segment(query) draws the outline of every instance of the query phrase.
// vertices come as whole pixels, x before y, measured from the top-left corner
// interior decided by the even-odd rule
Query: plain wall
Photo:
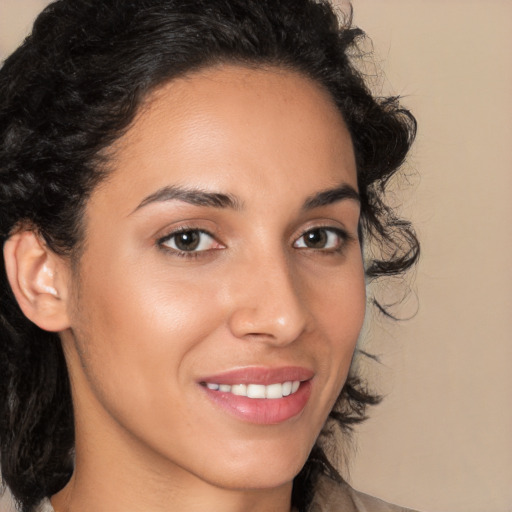
[[[354,486],[386,499],[430,512],[512,512],[512,227],[512,1],[444,0],[353,0],[355,20],[371,37],[391,92],[404,96],[403,103],[415,113],[420,129],[411,159],[413,189],[408,190],[404,211],[412,217],[422,243],[422,256],[415,281],[420,310],[411,321],[394,326],[385,323],[380,333],[388,345],[375,343],[382,358],[386,400],[372,412],[372,419],[361,427],[351,475]],[[371,334],[377,339],[378,328]]]
[[[418,138],[409,162],[409,189],[404,184],[397,193],[404,203],[404,213],[413,219],[422,243],[422,255],[414,286],[420,307],[414,319],[404,323],[376,321],[369,328],[368,349],[380,355],[382,365],[374,365],[380,376],[375,381],[386,396],[384,402],[371,412],[371,419],[359,428],[349,476],[355,488],[427,512],[512,512],[512,263],[512,200],[512,2],[507,0],[354,0],[355,22],[372,37],[378,62],[384,71],[383,91],[404,96],[403,103],[415,112],[419,125]],[[43,0],[0,0],[0,56],[5,57],[25,35],[36,12],[47,2]]]

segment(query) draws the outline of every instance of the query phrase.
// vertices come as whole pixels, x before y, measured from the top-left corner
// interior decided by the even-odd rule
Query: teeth
[[[249,384],[247,387],[247,397],[252,398],[265,398],[265,390],[266,386],[262,385],[253,384]]]
[[[283,383],[282,388],[282,392],[283,396],[287,396],[291,394],[292,390],[292,386],[293,386],[292,382],[288,381],[288,382]]]
[[[265,395],[266,398],[271,399],[275,399],[282,398],[283,396],[283,385],[279,383],[275,384],[274,384],[266,386]]]
[[[287,382],[267,385],[268,386],[257,384],[239,384],[233,385],[210,383],[206,383],[206,387],[211,390],[231,393],[238,396],[244,396],[250,398],[265,399],[280,399],[296,392],[300,386],[300,381],[285,381]]]
[[[231,393],[238,396],[247,396],[247,386],[244,384],[237,384],[239,385],[235,385],[231,386]]]

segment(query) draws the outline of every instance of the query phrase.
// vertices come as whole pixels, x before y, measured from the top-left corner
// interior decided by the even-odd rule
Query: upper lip
[[[230,385],[241,384],[254,384],[267,385],[291,381],[305,381],[311,379],[314,375],[313,371],[303,367],[295,366],[286,366],[282,367],[244,367],[231,370],[199,379],[199,382],[206,383],[226,384]]]

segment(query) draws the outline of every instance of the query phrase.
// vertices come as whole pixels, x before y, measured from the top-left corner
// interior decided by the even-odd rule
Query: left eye
[[[295,241],[293,246],[297,248],[324,249],[339,249],[344,239],[344,234],[339,230],[331,228],[316,228],[308,231]]]
[[[217,244],[216,240],[209,233],[199,230],[184,230],[170,235],[160,240],[162,246],[182,252],[195,252],[206,251],[214,248]]]

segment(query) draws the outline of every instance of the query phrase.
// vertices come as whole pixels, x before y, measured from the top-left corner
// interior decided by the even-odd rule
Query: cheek
[[[207,349],[221,321],[222,313],[213,298],[214,290],[169,273],[151,271],[126,265],[122,268],[111,268],[107,279],[91,272],[86,275],[77,305],[78,314],[75,341],[78,345],[79,363],[74,365],[77,392],[86,397],[85,403],[107,412],[109,416],[156,448],[169,445],[168,433],[170,424],[175,428],[186,424],[190,417],[190,404],[197,400],[190,382],[193,367],[202,364],[201,357],[213,353]]]
[[[363,265],[356,262],[349,271],[333,275],[324,286],[318,286],[310,291],[311,302],[317,322],[318,329],[322,334],[322,346],[317,349],[323,351],[322,361],[326,366],[326,371],[332,384],[333,393],[332,398],[336,398],[346,379],[355,349],[364,321],[366,305],[366,291]]]
[[[104,266],[104,272],[93,271],[94,262],[87,262],[82,271],[83,278],[76,308],[77,313],[74,324],[78,336],[79,350],[87,361],[87,370],[100,387],[116,389],[116,395],[126,391],[141,396],[150,401],[155,389],[174,385],[180,378],[183,365],[189,352],[216,330],[223,315],[215,305],[213,285],[195,282],[176,273],[155,270],[155,265],[144,265],[125,257],[123,265]]]
[[[329,339],[334,341],[339,340],[341,345],[356,343],[364,320],[366,304],[366,289],[364,272],[362,261],[355,260],[351,266],[344,271],[335,273],[310,291],[312,307],[316,312],[316,316],[321,319],[319,323],[328,331]]]

